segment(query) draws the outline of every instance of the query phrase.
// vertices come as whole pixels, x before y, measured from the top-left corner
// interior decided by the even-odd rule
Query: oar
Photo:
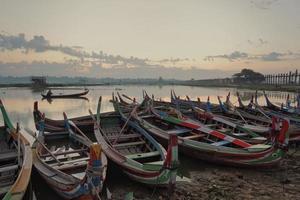
[[[113,145],[115,145],[119,138],[123,133],[124,130],[127,125],[133,114],[134,113],[135,113],[137,108],[139,107],[137,106],[135,106],[129,116],[122,128],[118,135],[118,137],[113,141]]]
[[[235,110],[234,108],[234,112],[236,112],[247,125],[248,123],[241,114],[234,106]]]
[[[17,123],[16,127],[16,131],[18,138],[18,164],[20,167],[21,163],[21,157],[20,159],[21,155],[21,151],[20,147],[21,149],[20,140],[20,131],[19,133],[20,129],[19,123]]]
[[[35,138],[37,142],[41,144],[46,151],[57,161],[60,166],[62,164],[52,152],[46,147],[42,141],[40,141],[40,139],[36,136],[35,132],[34,132],[28,128],[25,128],[25,129],[31,136]]]
[[[101,108],[102,96],[100,96],[98,101],[97,110],[97,123],[100,124],[100,112]]]
[[[132,98],[124,94],[122,94],[122,96],[131,101],[134,101]]]
[[[79,128],[73,123],[75,122],[73,122],[69,120],[68,120],[67,116],[65,112],[63,112],[64,118],[67,122],[68,123],[74,128],[75,128],[75,130],[79,132],[89,143],[93,143]]]
[[[271,119],[270,117],[266,115],[258,104],[252,103],[251,104],[252,106],[253,104],[255,108],[262,114],[266,117],[266,118]]]
[[[104,132],[101,127],[100,124],[100,118],[99,116],[99,121],[96,121],[96,117],[95,119],[94,115],[90,109],[88,110],[90,114],[90,115],[95,123],[97,124],[97,128],[103,133],[104,133]],[[103,136],[104,136],[107,142],[112,146],[112,145],[109,139],[106,135],[107,134],[103,134]]]

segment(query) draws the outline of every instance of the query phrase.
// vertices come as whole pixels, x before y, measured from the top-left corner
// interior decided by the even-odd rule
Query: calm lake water
[[[55,99],[51,102],[42,99],[40,95],[41,91],[36,91],[29,88],[0,88],[0,97],[4,104],[13,123],[20,122],[21,127],[28,127],[35,131],[33,116],[32,114],[34,101],[38,101],[40,110],[45,113],[47,117],[57,119],[63,119],[62,111],[66,112],[69,118],[84,115],[88,115],[88,108],[95,112],[99,96],[102,96],[102,103],[101,112],[113,111],[112,105],[109,101],[113,92],[119,92],[135,98],[140,102],[142,99],[142,90],[146,90],[149,95],[154,94],[155,98],[160,98],[167,101],[170,101],[170,90],[174,89],[177,95],[181,96],[183,99],[187,94],[192,100],[200,96],[201,101],[206,101],[208,95],[212,103],[217,103],[217,96],[221,96],[224,101],[228,92],[231,92],[231,101],[236,104],[237,103],[236,92],[239,91],[245,103],[248,103],[252,95],[256,91],[250,90],[241,90],[230,88],[209,88],[182,86],[142,86],[105,86],[87,87],[90,91],[87,96],[88,100],[80,99]],[[124,186],[133,185],[134,191],[139,186],[128,179],[128,178],[121,174],[117,175],[114,172],[113,178],[108,177],[108,183],[112,191],[121,189],[126,190],[131,190],[130,187],[125,189]],[[44,185],[43,190],[37,191],[37,199],[59,199],[52,191],[48,189],[45,183],[37,175],[34,179],[34,186],[40,185]],[[198,165],[191,160],[182,157],[180,158],[186,161],[181,162],[184,175],[188,177],[191,170],[196,170]],[[272,101],[279,104],[285,101],[286,98],[289,93],[286,92],[272,92],[268,91],[267,93]],[[82,87],[66,87],[62,88],[53,88],[52,92],[56,94],[63,93],[72,93],[82,91]],[[261,92],[259,98],[260,105],[266,104]],[[290,96],[293,101],[295,95],[294,93],[290,93]],[[25,136],[32,142],[34,140],[28,135]],[[2,117],[0,117],[0,124],[4,123]],[[113,180],[118,179],[118,181]]]

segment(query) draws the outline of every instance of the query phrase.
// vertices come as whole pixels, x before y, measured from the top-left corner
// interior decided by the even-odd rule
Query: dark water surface
[[[33,102],[38,101],[40,110],[45,113],[47,117],[55,119],[63,119],[62,111],[66,112],[69,118],[84,115],[88,115],[88,108],[95,112],[99,96],[102,96],[102,103],[101,112],[113,111],[112,105],[109,101],[113,92],[117,93],[116,87],[120,93],[124,93],[129,96],[134,97],[140,102],[142,99],[142,90],[146,90],[149,95],[154,94],[155,98],[160,98],[167,101],[170,101],[170,90],[174,89],[176,94],[184,98],[187,94],[192,100],[200,96],[201,101],[206,101],[208,95],[212,103],[217,103],[217,96],[221,96],[224,101],[227,94],[231,91],[231,101],[236,104],[237,103],[236,92],[239,91],[246,104],[250,100],[251,96],[256,91],[248,90],[241,90],[230,88],[209,88],[182,86],[145,86],[106,86],[87,87],[90,91],[87,96],[88,100],[80,99],[55,99],[51,102],[41,99],[40,91],[36,91],[29,88],[0,88],[0,97],[4,104],[13,123],[20,122],[21,127],[28,127],[35,131],[32,112],[33,110]],[[125,194],[126,192],[138,190],[144,187],[130,180],[124,175],[113,168],[108,174],[107,179],[107,184],[113,194],[118,191]],[[34,171],[33,181],[33,185],[36,192],[37,199],[60,199]],[[181,168],[180,172],[186,177],[190,177],[190,171],[201,170],[201,162],[181,156]],[[295,95],[294,93],[278,92],[271,92],[267,92],[272,102],[280,104],[284,101],[289,93],[293,102]],[[69,87],[67,88],[53,88],[52,93],[76,93],[84,89],[81,87]],[[260,92],[259,103],[264,105],[265,101]],[[22,129],[28,139],[32,142],[34,140]],[[4,123],[2,117],[0,117],[0,124]],[[149,194],[154,189],[149,189]]]

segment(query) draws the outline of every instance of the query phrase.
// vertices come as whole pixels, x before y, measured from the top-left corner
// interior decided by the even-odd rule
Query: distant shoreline
[[[179,86],[200,87],[207,87],[232,88],[243,89],[260,90],[273,91],[294,92],[300,92],[300,84],[299,86],[291,85],[267,85],[263,84],[257,85],[243,84],[245,85],[240,85],[222,84],[224,85],[217,84],[205,85],[201,85],[182,83],[176,83],[172,84],[168,83],[163,84],[155,83],[151,84],[147,83],[144,84],[140,83],[128,83],[124,84],[111,83],[113,84],[106,83],[102,83],[100,84],[48,84],[44,86],[35,86],[31,84],[0,84],[0,88],[19,87],[24,87],[36,89],[46,89],[50,87],[77,87],[98,86],[113,86],[134,85],[147,85],[168,86],[166,85]]]

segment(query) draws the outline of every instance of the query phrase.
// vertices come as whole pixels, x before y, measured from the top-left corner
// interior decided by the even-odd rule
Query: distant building
[[[47,84],[46,79],[46,77],[44,76],[32,76],[31,79],[32,84],[35,86],[45,86]]]

